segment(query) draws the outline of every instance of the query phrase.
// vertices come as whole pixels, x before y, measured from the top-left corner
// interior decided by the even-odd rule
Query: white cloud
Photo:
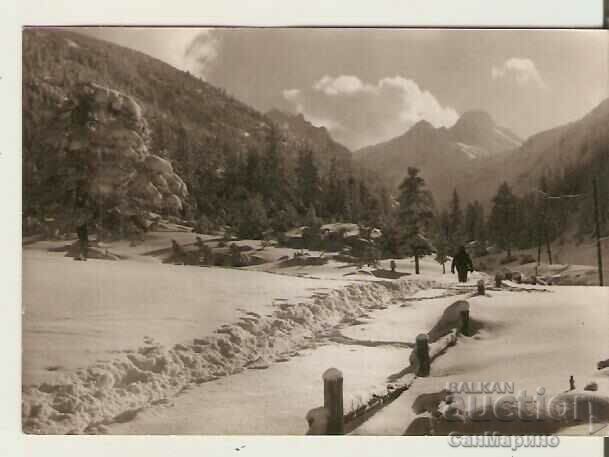
[[[341,75],[335,78],[327,75],[325,75],[313,85],[313,89],[324,93],[329,96],[344,94],[354,94],[361,91],[372,90],[373,88],[364,84],[358,77],[350,75]]]
[[[184,67],[188,70],[201,77],[205,78],[218,55],[219,51],[220,41],[216,33],[212,30],[204,30],[199,32],[187,45],[183,55]]]
[[[283,91],[283,96],[292,110],[302,114],[314,124],[326,126],[337,140],[354,149],[387,140],[402,134],[418,121],[425,119],[436,127],[453,125],[458,117],[457,111],[448,106],[443,106],[431,92],[421,89],[415,81],[399,76],[382,78],[375,83],[362,82],[357,76],[349,75],[331,76],[325,75],[307,89],[290,89]]]
[[[435,96],[428,91],[423,90],[412,80],[399,76],[381,79],[378,84],[379,90],[386,89],[396,90],[402,98],[403,104],[400,114],[401,119],[406,122],[412,124],[424,119],[436,127],[450,127],[457,121],[458,117],[456,110],[450,107],[443,107],[435,97]]]
[[[300,90],[298,89],[287,89],[282,91],[283,97],[287,100],[294,100],[298,98],[300,94]]]
[[[290,104],[292,109],[298,113],[303,113],[304,111],[302,92],[298,89],[287,89],[282,91],[283,98]]]
[[[303,115],[312,125],[319,127],[324,126],[330,131],[336,131],[342,128],[341,124],[335,120],[325,117],[321,117],[311,113],[305,113],[304,103],[304,99],[302,91],[298,89],[287,89],[282,91],[283,98],[291,104],[292,110]]]
[[[315,116],[316,115],[307,115],[303,114],[308,121],[313,125],[317,127],[324,127],[333,134],[337,134],[340,135],[340,131],[344,129],[343,125],[339,122],[334,119]]]
[[[491,70],[491,75],[493,80],[507,79],[511,79],[521,86],[533,86],[543,89],[548,88],[535,64],[531,59],[525,58],[514,58],[507,59],[501,66],[493,66]]]

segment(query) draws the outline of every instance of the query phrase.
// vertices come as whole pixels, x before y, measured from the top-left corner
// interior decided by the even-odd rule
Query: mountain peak
[[[436,129],[428,120],[422,119],[416,123],[407,131],[405,135],[427,135],[435,131]]]
[[[462,114],[455,124],[449,131],[453,141],[467,145],[483,148],[490,155],[503,151],[509,150],[519,146],[522,142],[518,137],[509,130],[502,127],[497,126],[488,112],[481,110],[472,110]]]
[[[470,129],[474,128],[481,129],[491,129],[495,127],[495,123],[491,116],[488,112],[481,110],[471,110],[463,113],[452,128],[455,129]]]
[[[266,112],[266,116],[289,135],[297,138],[297,141],[306,143],[316,151],[326,153],[329,149],[335,155],[340,158],[350,158],[351,152],[344,146],[333,139],[325,126],[316,126],[306,118],[302,112],[298,113],[290,113],[274,108]]]
[[[422,119],[416,123],[412,128],[413,129],[432,129],[434,128],[432,124],[428,121],[426,119]]]
[[[266,115],[267,116],[271,118],[286,117],[287,115],[285,112],[280,110],[276,108],[272,108],[265,113]]]
[[[270,119],[277,122],[281,122],[291,124],[297,123],[299,125],[312,125],[305,117],[302,113],[290,113],[280,110],[276,108],[271,108],[266,114]]]

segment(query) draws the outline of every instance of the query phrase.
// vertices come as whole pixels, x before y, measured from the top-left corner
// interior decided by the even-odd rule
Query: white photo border
[[[446,437],[256,437],[234,436],[221,437],[193,436],[34,436],[21,434],[20,402],[21,380],[21,58],[21,28],[28,25],[78,25],[203,26],[226,25],[261,26],[354,26],[475,27],[596,28],[602,26],[603,0],[374,0],[336,0],[332,1],[264,0],[248,1],[226,0],[175,0],[163,4],[142,0],[106,0],[99,2],[83,0],[4,0],[0,6],[0,117],[2,125],[0,147],[0,205],[2,209],[0,247],[0,308],[2,328],[0,332],[0,352],[4,367],[0,381],[0,457],[25,456],[65,457],[70,456],[111,457],[204,456],[242,455],[266,457],[288,453],[293,457],[317,455],[342,455],[379,457],[385,455],[423,456],[470,455],[542,455],[563,456],[584,455],[592,457],[602,455],[602,439],[562,437],[560,447],[540,449],[480,449],[450,448]]]

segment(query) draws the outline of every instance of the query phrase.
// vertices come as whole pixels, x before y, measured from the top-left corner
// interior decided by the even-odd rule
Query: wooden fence
[[[369,401],[352,411],[344,414],[343,397],[343,373],[336,368],[330,368],[324,372],[322,376],[324,396],[323,406],[312,409],[305,415],[309,428],[306,435],[341,435],[349,433],[382,408],[393,401],[403,392],[409,389],[416,377],[429,377],[431,364],[435,358],[442,354],[457,342],[457,333],[467,336],[471,335],[470,310],[468,302],[460,301],[450,306],[458,310],[459,318],[448,323],[452,328],[446,333],[431,342],[429,334],[420,334],[416,337],[415,344],[409,359],[409,366],[401,372],[402,382],[388,386],[386,394],[380,395],[373,395]]]

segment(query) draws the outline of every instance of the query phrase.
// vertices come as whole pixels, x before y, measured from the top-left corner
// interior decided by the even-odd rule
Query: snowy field
[[[266,372],[269,367],[300,366],[298,360],[314,365],[319,369],[308,374],[317,380],[330,361],[323,356],[325,348],[310,359],[298,353],[318,346],[316,335],[341,323],[354,321],[376,309],[398,304],[397,300],[434,285],[440,280],[454,282],[453,276],[442,278],[432,274],[417,279],[392,282],[364,274],[344,275],[350,272],[339,265],[322,266],[318,271],[300,271],[294,275],[232,269],[165,265],[145,259],[137,252],[129,260],[76,262],[60,253],[47,251],[49,246],[43,243],[23,249],[23,348],[24,426],[26,431],[53,433],[80,432],[108,432],[107,425],[126,422],[147,407],[166,404],[170,399],[195,387],[203,394],[206,389],[219,389],[217,382],[234,382],[236,390],[228,389],[224,394],[239,404],[243,391],[228,375]],[[407,357],[403,349],[389,348],[378,349],[369,357],[382,366],[352,384],[354,396],[373,388],[394,368],[403,367]],[[213,433],[230,428],[232,433],[246,433],[250,430],[220,423],[207,431],[208,419],[198,425],[197,433]],[[280,431],[302,433],[302,411],[298,409],[298,427],[293,414],[295,407],[290,409],[291,418]],[[352,357],[353,347],[333,347],[340,352],[330,359],[361,362],[361,356]],[[305,389],[318,389],[317,382],[294,394],[295,402],[311,399]],[[297,368],[289,371],[298,379],[305,379]],[[427,269],[440,267],[428,260]],[[278,433],[271,426],[265,433]],[[259,400],[267,403],[273,399],[266,397]]]
[[[513,382],[516,394],[524,390],[534,397],[537,388],[544,387],[548,399],[569,389],[569,376],[574,375],[576,393],[585,394],[584,387],[593,381],[598,384],[598,395],[609,396],[609,369],[597,370],[597,362],[609,358],[609,287],[550,287],[551,292],[517,292],[491,291],[488,297],[473,297],[469,300],[471,307],[471,318],[481,323],[482,327],[478,334],[471,338],[460,338],[457,345],[433,363],[430,377],[417,379],[412,388],[356,430],[354,434],[369,435],[402,435],[416,416],[411,405],[420,394],[438,392],[452,383]],[[561,433],[588,433],[588,428],[566,426]],[[490,396],[496,398],[502,394],[497,393]],[[609,422],[609,416],[600,421]]]
[[[416,334],[429,332],[449,305],[463,298],[471,303],[471,315],[479,329],[474,337],[459,337],[457,345],[433,362],[430,378],[416,378],[410,389],[358,427],[353,434],[402,435],[416,417],[411,406],[420,394],[438,392],[450,382],[512,381],[518,390],[543,387],[551,394],[567,390],[569,376],[574,375],[577,391],[596,381],[599,395],[609,396],[608,369],[596,371],[596,362],[608,358],[609,289],[564,286],[544,287],[511,285],[502,291],[490,289],[485,297],[471,297],[476,281],[486,276],[475,272],[466,286],[456,284],[454,275],[441,273],[441,266],[428,257],[421,262],[422,275],[414,276],[412,259],[397,260],[397,271],[411,274],[393,282],[372,276],[369,270],[332,261],[320,266],[282,267],[277,259],[288,251],[267,249],[270,263],[248,269],[234,269],[165,265],[149,254],[150,246],[111,246],[127,260],[75,262],[62,254],[47,252],[49,244],[37,243],[23,250],[23,339],[24,431],[34,433],[188,434],[304,434],[306,411],[323,404],[322,372],[334,366],[344,373],[344,403],[346,413],[367,402],[375,392],[385,392],[390,382],[401,382]],[[167,235],[154,239],[154,250],[167,247]],[[568,426],[564,433],[585,433],[581,427]],[[181,234],[180,243],[189,243],[193,234]],[[388,260],[379,267],[388,269]]]
[[[324,281],[222,268],[202,268],[123,261],[99,261],[77,262],[57,254],[26,250],[23,257],[24,357],[23,383],[27,385],[50,381],[70,370],[85,367],[116,352],[140,347],[148,340],[165,346],[207,336],[224,323],[232,323],[248,312],[264,315],[271,313],[275,301],[297,302],[310,299],[313,293],[328,287],[339,287],[349,282]]]

